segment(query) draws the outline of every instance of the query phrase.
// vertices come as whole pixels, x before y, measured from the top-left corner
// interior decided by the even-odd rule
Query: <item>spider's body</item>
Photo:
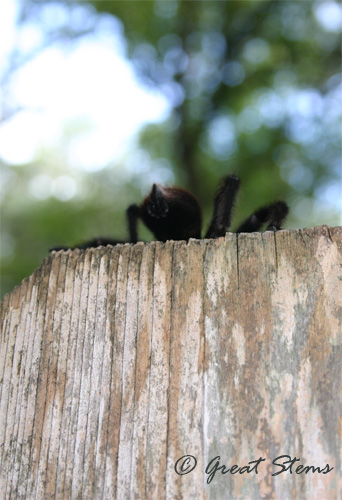
[[[136,223],[136,218],[140,217],[148,229],[153,233],[157,240],[161,241],[174,240],[187,240],[190,238],[201,238],[201,212],[200,207],[196,199],[191,193],[184,189],[175,187],[163,187],[157,184],[154,184],[150,193],[144,200],[140,207],[133,205],[127,210],[129,221],[133,213],[133,228]],[[130,233],[131,240],[135,240],[135,236],[130,229]]]
[[[201,239],[201,210],[196,198],[187,190],[177,187],[165,187],[155,184],[140,206],[136,205],[129,206],[126,212],[129,226],[129,242],[134,243],[138,242],[137,223],[139,217],[158,241],[177,240],[187,240],[191,238]],[[226,234],[230,227],[234,205],[240,182],[238,178],[232,175],[224,178],[215,196],[213,215],[208,229],[205,235],[206,238],[217,238]],[[260,208],[244,221],[235,232],[253,232],[259,230],[263,225],[267,224],[266,230],[278,231],[288,213],[288,208],[285,202],[279,201],[273,204]],[[124,242],[110,239],[98,238],[75,248],[87,248],[110,244],[113,245]],[[52,250],[58,250],[64,247],[59,247]]]

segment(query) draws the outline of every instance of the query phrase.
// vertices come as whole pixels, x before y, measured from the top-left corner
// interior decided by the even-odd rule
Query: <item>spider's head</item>
[[[191,193],[184,189],[175,187],[171,188],[162,186],[158,184],[154,184],[150,192],[142,203],[140,214],[143,221],[155,236],[157,240],[164,241],[171,240],[187,240],[190,238],[200,238],[201,230],[201,211],[198,203],[196,199]]]

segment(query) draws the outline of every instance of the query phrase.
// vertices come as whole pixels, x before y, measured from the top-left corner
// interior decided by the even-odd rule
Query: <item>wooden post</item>
[[[0,495],[2,499],[187,499],[267,499],[336,500],[339,495],[341,463],[341,435],[339,431],[341,399],[342,229],[323,227],[302,230],[229,235],[221,239],[129,245],[55,253],[3,300],[0,354]]]

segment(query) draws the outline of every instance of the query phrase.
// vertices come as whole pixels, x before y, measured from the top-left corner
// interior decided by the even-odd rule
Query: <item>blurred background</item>
[[[38,267],[51,246],[77,244],[97,236],[126,239],[125,209],[131,203],[139,203],[154,182],[187,187],[197,196],[203,209],[205,226],[210,216],[214,192],[221,177],[232,172],[241,177],[242,185],[232,229],[256,208],[278,199],[285,199],[290,206],[290,215],[284,227],[292,229],[324,224],[341,225],[342,201],[341,143],[342,92],[341,73],[341,52],[342,6],[335,1],[274,1],[270,0],[230,1],[62,1],[0,0],[0,50],[1,112],[0,135],[1,183],[1,237],[2,294],[10,290]],[[140,238],[150,241],[151,235],[140,225]]]

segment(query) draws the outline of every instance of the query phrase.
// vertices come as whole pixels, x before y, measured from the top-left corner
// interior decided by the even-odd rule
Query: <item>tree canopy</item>
[[[87,186],[83,199],[31,201],[25,203],[25,192],[32,176],[47,171],[46,157],[51,158],[51,151],[13,173],[13,167],[4,165],[15,199],[4,198],[4,227],[12,245],[10,255],[3,261],[8,278],[6,290],[38,264],[50,245],[73,244],[101,234],[125,239],[124,211],[129,202],[138,200],[151,182],[173,182],[187,187],[198,197],[203,208],[205,221],[209,219],[215,189],[221,177],[230,173],[238,175],[242,182],[240,201],[236,210],[233,227],[255,209],[277,199],[285,199],[291,207],[287,228],[305,227],[320,224],[339,224],[338,196],[341,178],[341,8],[336,2],[288,2],[263,0],[243,1],[121,1],[55,2],[25,0],[21,6],[21,27],[33,22],[40,25],[44,35],[42,46],[59,43],[69,47],[89,37],[100,37],[103,32],[121,41],[121,50],[131,62],[141,84],[165,95],[172,111],[164,122],[146,125],[141,131],[135,152],[131,152],[129,173],[124,159],[119,166],[127,175],[118,176],[115,161],[98,171],[76,181]],[[67,172],[68,166],[60,143],[59,154],[54,163],[59,172]],[[20,64],[20,50],[16,55]],[[102,91],[94,88],[94,95]]]

